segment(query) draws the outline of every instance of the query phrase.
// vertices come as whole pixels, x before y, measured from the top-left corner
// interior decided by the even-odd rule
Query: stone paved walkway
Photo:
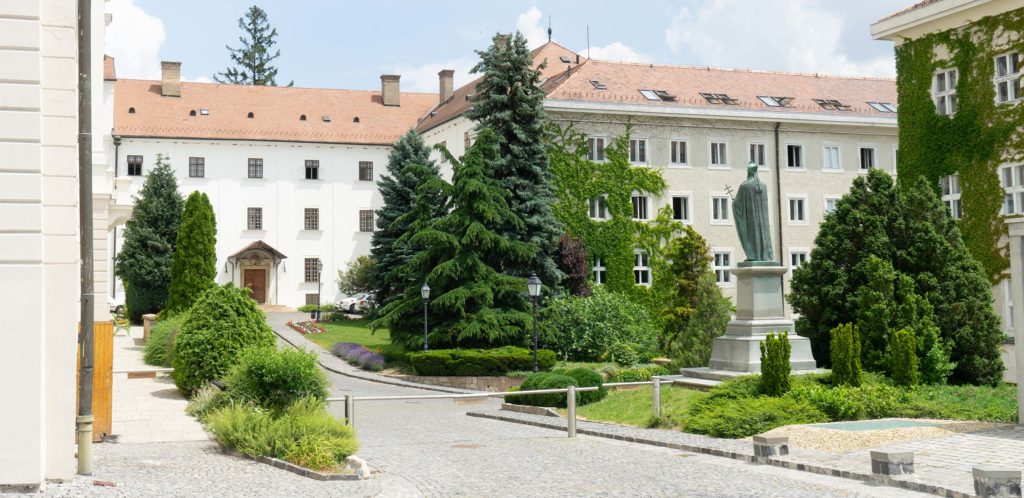
[[[197,420],[184,413],[187,402],[178,391],[169,375],[160,373],[154,378],[131,378],[126,374],[113,374],[112,430],[121,443],[181,441],[201,441],[210,439]],[[114,370],[153,368],[143,362],[142,327],[132,327],[131,336],[118,336],[114,338]]]

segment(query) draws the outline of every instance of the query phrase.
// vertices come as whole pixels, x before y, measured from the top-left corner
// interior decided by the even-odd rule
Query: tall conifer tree
[[[560,224],[553,214],[551,208],[555,198],[545,145],[546,133],[545,114],[543,108],[544,92],[539,88],[540,72],[533,67],[533,57],[524,36],[518,32],[513,35],[496,35],[487,51],[476,51],[482,60],[471,71],[483,74],[467,117],[477,122],[478,129],[489,128],[497,134],[499,154],[489,173],[511,193],[509,203],[513,213],[524,222],[507,235],[515,240],[535,245],[539,250],[531,260],[523,262],[502,261],[498,269],[520,276],[526,276],[535,271],[545,284],[556,288],[564,276],[556,264],[558,238],[562,232]]]
[[[194,191],[187,198],[181,220],[180,228],[177,234],[176,243],[170,274],[169,296],[165,308],[161,313],[167,317],[187,311],[203,292],[215,285],[216,272],[216,224],[214,211],[206,193]]]
[[[525,279],[502,273],[501,264],[522,264],[535,256],[536,247],[507,236],[524,224],[509,207],[510,193],[495,179],[490,176],[491,166],[500,160],[497,136],[488,129],[483,129],[460,163],[452,158],[454,165],[453,184],[446,187],[450,192],[450,213],[426,226],[425,215],[413,222],[407,241],[417,252],[402,270],[417,277],[415,284],[381,310],[381,317],[374,326],[390,328],[392,340],[413,348],[422,347],[422,328],[420,282],[426,281],[432,289],[429,318],[431,347],[460,346],[491,346],[523,343],[530,318],[525,291]],[[433,181],[421,186],[421,192],[436,186],[439,182]],[[421,195],[416,206],[424,212],[425,196]]]
[[[163,308],[168,296],[170,269],[172,261],[184,203],[174,174],[162,155],[158,155],[154,169],[148,174],[133,206],[132,214],[126,224],[124,243],[116,258],[115,273],[125,284],[127,308],[133,321],[139,321],[142,314],[155,313]]]
[[[400,294],[413,283],[414,276],[402,271],[402,267],[409,262],[413,253],[405,244],[398,241],[409,231],[413,218],[405,215],[415,210],[417,199],[417,188],[424,183],[440,180],[439,168],[430,158],[430,150],[415,131],[411,130],[396,142],[390,153],[386,173],[376,182],[383,201],[382,207],[376,211],[376,230],[372,236],[371,253],[373,260],[373,278],[377,302],[382,305],[389,303],[396,294]],[[428,189],[424,193],[428,217],[435,218],[444,214],[445,205],[438,189]]]
[[[238,19],[238,26],[244,33],[239,38],[242,47],[235,49],[227,45],[230,57],[234,65],[215,75],[214,79],[220,83],[272,86],[277,86],[276,79],[278,68],[271,63],[280,56],[280,50],[273,50],[276,44],[277,30],[270,26],[266,12],[257,6],[253,5],[248,9],[243,17]],[[294,82],[290,82],[287,86],[292,86]]]

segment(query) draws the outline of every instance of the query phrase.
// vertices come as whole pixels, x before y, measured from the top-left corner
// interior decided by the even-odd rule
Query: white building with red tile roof
[[[661,207],[672,206],[678,219],[694,228],[706,238],[714,253],[714,265],[725,294],[734,295],[728,268],[744,258],[731,218],[729,184],[734,188],[746,177],[745,168],[750,159],[759,162],[761,178],[769,185],[776,257],[788,266],[798,265],[808,259],[818,226],[838,198],[847,192],[854,178],[872,168],[881,168],[895,174],[897,150],[896,87],[893,79],[842,77],[825,75],[588,60],[550,41],[533,51],[535,67],[546,61],[541,84],[547,94],[544,105],[551,119],[563,125],[569,124],[589,137],[595,158],[604,157],[600,149],[631,126],[636,166],[661,169],[669,187],[660,198],[638,197],[639,215],[653,218]],[[476,86],[476,81],[454,91],[452,99],[443,99],[416,127],[429,143],[444,143],[458,157],[472,140],[475,125],[463,116]],[[592,260],[596,271],[602,263]]]

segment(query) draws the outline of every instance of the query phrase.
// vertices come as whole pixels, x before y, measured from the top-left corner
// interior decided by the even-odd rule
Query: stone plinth
[[[880,475],[897,475],[914,474],[914,452],[892,452],[870,451],[872,473]]]
[[[760,457],[785,456],[789,454],[788,437],[777,437],[753,436],[754,456]]]
[[[1022,472],[1018,470],[1008,469],[986,468],[974,467],[972,471],[974,482],[975,492],[977,496],[985,498],[992,497],[1022,497],[1021,480]]]
[[[782,278],[789,269],[779,264],[772,266],[746,266],[741,263],[740,267],[730,269],[736,280],[736,316],[727,326],[726,334],[714,340],[710,364],[711,369],[737,372],[760,373],[760,344],[769,333],[787,332],[791,348],[791,367],[793,371],[812,370],[816,367],[809,339],[795,335],[793,322],[785,317]]]

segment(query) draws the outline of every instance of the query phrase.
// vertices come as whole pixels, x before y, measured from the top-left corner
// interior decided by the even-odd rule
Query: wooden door
[[[245,269],[243,273],[243,286],[251,289],[253,298],[258,303],[262,304],[266,303],[266,269]]]
[[[112,321],[99,321],[94,323],[94,347],[93,398],[92,409],[94,418],[93,429],[93,442],[100,442],[103,437],[112,433],[112,377],[113,355],[113,337],[114,325]],[[80,353],[76,352],[76,397],[75,410],[77,416],[78,377]]]

